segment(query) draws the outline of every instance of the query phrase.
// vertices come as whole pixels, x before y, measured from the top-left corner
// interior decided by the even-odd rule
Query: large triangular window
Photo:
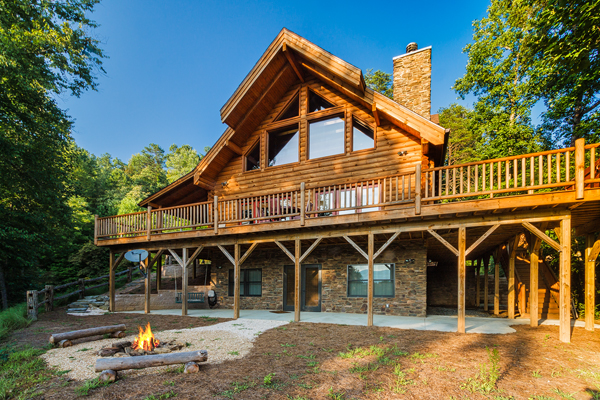
[[[299,93],[296,93],[292,99],[286,106],[284,111],[280,113],[274,121],[284,120],[299,116]]]
[[[261,168],[260,161],[260,140],[257,140],[249,152],[245,155],[245,171],[257,170]]]
[[[324,98],[310,90],[308,92],[308,113],[310,113],[327,109],[335,107],[336,106]]]

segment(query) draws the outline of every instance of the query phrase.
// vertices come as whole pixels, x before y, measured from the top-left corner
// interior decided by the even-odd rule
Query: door
[[[301,265],[301,311],[321,312],[321,265]],[[283,309],[287,311],[294,311],[295,291],[295,266],[284,266]]]

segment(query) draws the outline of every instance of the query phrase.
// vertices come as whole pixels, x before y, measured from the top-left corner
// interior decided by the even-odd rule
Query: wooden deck
[[[244,197],[243,193],[199,203],[155,209],[148,207],[148,211],[116,216],[97,218],[95,232],[96,243],[100,246],[108,246],[160,242],[193,238],[216,238],[223,241],[223,236],[265,233],[332,228],[358,224],[388,224],[392,222],[427,221],[460,214],[464,216],[486,213],[501,214],[504,209],[512,212],[537,210],[536,214],[545,209],[575,209],[583,203],[599,200],[600,181],[596,151],[600,144],[586,145],[563,149],[452,166],[421,170],[418,165],[414,172],[362,181],[345,181],[326,186],[310,186],[302,184],[293,190],[266,192],[258,196]],[[587,210],[575,219],[574,228],[593,221],[594,210]],[[408,224],[404,227],[410,231],[412,225]]]

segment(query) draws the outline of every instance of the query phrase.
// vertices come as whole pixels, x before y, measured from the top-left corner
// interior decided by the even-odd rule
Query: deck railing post
[[[129,267],[128,265],[127,281],[128,283],[132,282],[132,276],[133,272],[131,264]]]
[[[218,234],[218,196],[215,195],[214,197],[213,214],[214,230],[214,234]]]
[[[46,285],[45,288],[45,310],[48,311],[52,311],[53,309],[54,285]]]
[[[581,138],[575,141],[575,179],[576,199],[580,200],[584,198],[584,194],[585,166],[585,139]]]
[[[36,321],[38,316],[38,295],[37,291],[27,291],[27,314],[29,319],[33,321]]]
[[[98,243],[98,215],[94,215],[94,244],[97,245]]]
[[[416,166],[415,177],[415,214],[420,216],[421,212],[421,189],[422,183],[421,168],[421,164],[417,164]]]
[[[78,281],[79,291],[80,289],[79,295],[80,299],[83,299],[85,295],[85,281],[82,277],[82,279],[79,279]]]
[[[148,204],[147,211],[147,224],[146,228],[147,232],[147,240],[150,241],[151,233],[151,215],[152,207],[149,205]]]
[[[299,212],[301,213],[300,218],[300,225],[303,226],[305,225],[305,215],[306,211],[305,202],[305,184],[306,183],[302,182],[300,188],[300,207],[301,211]]]

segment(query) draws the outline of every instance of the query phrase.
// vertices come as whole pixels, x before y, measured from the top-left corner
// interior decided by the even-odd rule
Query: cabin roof
[[[435,146],[444,146],[448,136],[444,128],[366,86],[360,69],[328,52],[284,27],[220,110],[222,122],[229,126],[207,154],[191,172],[140,202],[140,206],[164,203],[166,199],[182,196],[189,200],[190,184],[202,188],[202,194],[214,189],[216,176],[232,157],[241,155],[241,148],[248,137],[264,119],[289,88],[309,74],[323,81],[342,93],[410,134]]]

